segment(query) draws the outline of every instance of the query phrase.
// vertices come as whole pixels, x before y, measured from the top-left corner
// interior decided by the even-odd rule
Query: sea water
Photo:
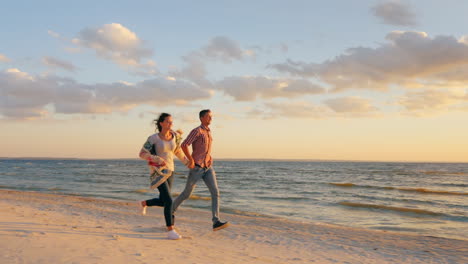
[[[219,160],[214,163],[221,195],[221,212],[266,217],[279,217],[302,222],[325,223],[354,227],[403,232],[468,240],[468,163],[407,163],[385,162],[350,162]],[[158,197],[158,192],[149,189],[149,174],[145,162],[141,160],[119,160],[1,159],[0,164],[0,188],[95,197],[101,198],[134,201]],[[210,195],[204,183],[200,180],[190,200],[184,202],[183,206],[207,210],[211,208]],[[187,177],[188,169],[176,162],[176,170],[172,191],[174,196],[182,191]]]

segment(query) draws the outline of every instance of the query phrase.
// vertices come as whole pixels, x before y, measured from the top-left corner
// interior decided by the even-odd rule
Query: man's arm
[[[187,167],[191,169],[195,167],[195,163],[191,153],[190,152],[188,148],[188,146],[192,144],[197,138],[199,135],[199,131],[196,129],[195,129],[191,131],[191,132],[181,145],[181,147],[183,151],[189,162],[188,161]]]
[[[188,162],[187,167],[191,169],[195,167],[195,165],[193,157],[192,157],[190,152],[188,148],[188,145],[182,145],[181,147],[184,153],[188,160]]]

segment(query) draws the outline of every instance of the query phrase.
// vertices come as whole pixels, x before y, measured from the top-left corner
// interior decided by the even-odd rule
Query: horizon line
[[[224,161],[285,161],[308,162],[369,162],[376,163],[380,162],[397,163],[468,163],[468,161],[432,161],[422,160],[418,161],[390,160],[357,160],[335,159],[318,159],[296,158],[217,158],[213,160]],[[141,160],[138,158],[90,158],[68,157],[30,157],[25,156],[21,157],[0,157],[0,160],[10,160],[14,159],[25,160],[88,160]]]

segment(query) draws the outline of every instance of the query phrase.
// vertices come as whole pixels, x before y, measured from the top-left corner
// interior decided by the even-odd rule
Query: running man
[[[199,180],[202,178],[211,193],[213,232],[227,227],[230,223],[226,222],[222,222],[219,217],[219,191],[215,172],[212,166],[213,162],[211,155],[212,139],[211,132],[209,127],[212,120],[212,114],[210,109],[200,111],[199,116],[201,125],[193,129],[181,145],[183,151],[188,160],[188,165],[186,166],[190,169],[185,188],[181,194],[174,200],[173,207],[174,213],[183,201],[189,198]],[[193,152],[191,154],[188,148],[191,144],[192,146]]]

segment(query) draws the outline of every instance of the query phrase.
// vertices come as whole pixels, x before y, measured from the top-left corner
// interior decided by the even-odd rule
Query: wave
[[[136,189],[138,190],[133,190],[129,192],[131,193],[145,193],[152,192],[152,190],[150,189]]]
[[[422,188],[394,188],[394,189],[402,191],[414,192],[425,193],[433,194],[452,195],[468,195],[468,193],[459,192],[447,191],[443,191],[433,190]]]
[[[401,207],[388,206],[384,205],[370,204],[361,203],[349,202],[341,202],[338,204],[350,207],[365,208],[377,209],[393,211],[400,212],[411,213],[423,215],[440,216],[446,216],[445,214],[441,213],[439,213],[427,210],[411,208]]]
[[[381,186],[363,185],[359,185],[351,183],[327,183],[334,186],[343,187],[349,187],[370,188],[377,189],[394,190],[410,192],[414,192],[428,194],[452,195],[468,195],[468,193],[462,192],[448,191],[434,190],[423,188],[417,188],[401,187]]]
[[[189,199],[192,200],[211,200],[211,197],[206,197],[195,195],[191,195]]]
[[[328,183],[335,186],[346,187],[351,187],[358,186],[352,183]]]
[[[87,178],[79,179],[81,178],[76,178],[72,181],[76,182],[91,183],[112,183],[112,181],[111,180],[97,179],[91,179]]]
[[[465,175],[468,175],[468,173],[464,172],[455,172],[439,171],[422,171],[421,173],[428,175],[463,175],[461,176]]]
[[[460,183],[443,183],[439,185],[445,186],[454,187],[468,187],[468,184]]]
[[[211,200],[211,197],[208,197],[200,196],[192,194],[189,198],[189,200]],[[174,197],[176,197],[181,194],[176,192],[174,193],[172,193],[173,198]]]
[[[245,211],[236,209],[228,208],[223,208],[222,211],[223,212],[235,214],[244,216],[259,217],[268,218],[272,218],[272,216],[265,214],[263,214],[256,212]]]
[[[275,200],[284,201],[301,201],[307,200],[311,199],[305,196],[296,197],[290,196],[274,197],[276,196],[256,196],[255,198],[259,199],[260,200],[264,200],[277,201]]]

